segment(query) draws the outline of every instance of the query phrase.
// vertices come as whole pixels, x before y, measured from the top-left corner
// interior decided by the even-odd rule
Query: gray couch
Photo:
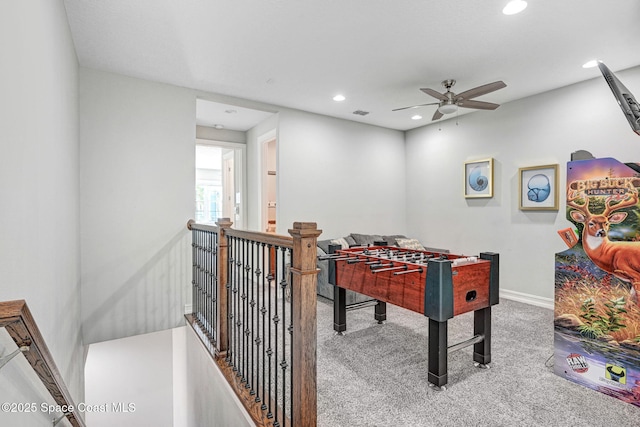
[[[326,255],[329,251],[329,244],[340,244],[347,247],[372,245],[376,242],[386,242],[388,246],[411,247],[418,242],[414,239],[409,239],[403,235],[382,235],[360,234],[352,233],[340,239],[335,239],[319,240],[317,243],[317,253],[319,257]],[[317,294],[333,301],[334,285],[328,282],[328,260],[321,261],[319,260],[317,264],[319,269],[318,275]],[[349,305],[355,303],[372,300],[373,298],[348,290],[346,292],[346,304]],[[448,253],[450,250],[424,247],[422,246],[425,250],[435,252]]]

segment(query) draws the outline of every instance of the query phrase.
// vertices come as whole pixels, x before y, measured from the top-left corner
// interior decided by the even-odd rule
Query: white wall
[[[279,115],[278,150],[278,206],[277,229],[280,234],[285,234],[295,221],[314,221],[323,232],[320,239],[341,237],[350,233],[404,233],[406,229],[405,216],[405,180],[402,169],[404,164],[404,132],[391,130],[293,110],[282,110]]]
[[[183,404],[184,424],[176,423],[175,426],[199,427],[203,426],[212,427],[249,427],[255,425],[241,403],[213,360],[192,328],[188,325],[184,330],[185,350],[183,372],[179,372],[183,380],[184,393],[174,399],[175,405]]]
[[[87,344],[174,327],[183,322],[184,305],[189,301],[191,267],[190,252],[190,237],[186,229],[186,222],[194,213],[195,163],[195,95],[192,91],[172,86],[81,68],[80,72],[81,210],[83,333]]]
[[[287,235],[294,221],[315,221],[323,231],[321,238],[336,238],[352,233],[403,233],[406,229],[404,208],[405,198],[403,172],[397,168],[404,163],[404,132],[386,129],[300,111],[280,108],[279,113],[247,132],[249,198],[249,229],[260,230],[260,178],[262,149],[259,145],[259,137],[277,128],[277,233]]]
[[[28,2],[2,1],[0,7],[0,208],[0,301],[19,299],[26,300],[62,375],[76,401],[83,399],[83,369],[84,357],[80,326],[79,232],[77,62],[62,0],[33,0]],[[13,361],[0,372],[0,402],[42,402],[42,395],[22,376],[33,372],[18,372],[19,362]],[[43,413],[14,415],[0,412],[0,425],[50,425],[49,415]],[[0,348],[0,354],[15,350],[15,344],[10,342]]]
[[[572,152],[583,148],[597,157],[614,157],[624,162],[640,161],[640,137],[632,132],[605,81],[596,69],[591,71],[595,79],[506,104],[491,112],[478,112],[460,117],[457,127],[454,119],[406,132],[407,217],[409,233],[432,246],[448,248],[457,253],[473,254],[483,251],[500,252],[501,274],[501,288],[552,300],[554,285],[554,254],[567,248],[555,231],[571,225],[565,218],[566,164]],[[522,211],[518,210],[518,168],[553,163],[560,164],[560,210],[556,212]],[[488,157],[494,157],[494,197],[490,199],[465,199],[463,195],[463,162]],[[616,74],[631,91],[640,94],[640,67]]]

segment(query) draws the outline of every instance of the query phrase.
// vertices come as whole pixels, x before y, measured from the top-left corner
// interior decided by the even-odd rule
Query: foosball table
[[[421,314],[429,318],[428,333],[428,383],[438,389],[444,389],[447,382],[447,353],[473,345],[473,359],[477,367],[486,368],[491,360],[491,306],[499,303],[499,254],[490,252],[480,253],[479,257],[405,249],[387,245],[383,242],[377,242],[372,246],[343,249],[338,245],[330,245],[328,255],[322,258],[329,261],[329,280],[334,286],[334,330],[339,334],[346,332],[346,313],[348,309],[367,304],[346,305],[345,290],[351,290],[375,299],[375,310],[374,317],[380,324],[386,320],[386,304],[390,303]],[[474,311],[474,334],[472,338],[448,347],[447,321],[455,316]]]

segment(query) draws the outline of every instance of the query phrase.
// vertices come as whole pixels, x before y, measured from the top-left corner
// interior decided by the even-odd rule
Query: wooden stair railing
[[[22,352],[57,404],[62,407],[77,408],[40,332],[34,319],[24,300],[0,302],[0,327],[4,327],[19,348],[27,346],[28,350]],[[73,426],[82,427],[86,426],[84,421],[74,410],[64,414]]]
[[[317,289],[317,239],[321,232],[313,222],[295,222],[289,232],[290,236],[232,229],[229,218],[220,218],[215,226],[187,222],[187,228],[193,232],[193,260],[194,312],[186,317],[189,323],[196,331],[257,426],[312,427],[317,426],[317,326],[316,321]],[[257,393],[253,386],[253,368],[265,370],[265,365],[271,366],[271,342],[269,337],[268,361],[265,361],[265,319],[268,323],[267,334],[280,316],[285,316],[290,323],[291,347],[290,359],[284,360],[277,365],[291,374],[290,381],[284,385],[290,388],[290,410],[283,409],[283,392],[279,401],[277,385],[274,399],[269,388],[265,391],[265,379],[257,380]],[[267,278],[267,288],[282,288],[274,293],[284,299],[284,289],[289,286],[290,313],[277,312],[266,315],[264,294],[255,301],[252,288],[265,290],[263,276]],[[233,319],[234,311],[243,303],[247,313],[261,314],[262,335],[259,327],[253,336],[253,318]],[[236,273],[244,268],[254,276],[257,283],[243,275],[239,279]],[[247,258],[253,251],[252,247],[262,254],[262,261]],[[290,254],[290,265],[282,266],[283,256],[275,252]],[[230,344],[234,344],[239,360],[227,357],[235,351]],[[258,354],[256,363],[252,350],[262,351],[262,360]],[[246,327],[244,331],[248,338],[244,340],[237,331]],[[237,347],[241,341],[247,348],[240,352]],[[241,241],[247,243],[239,253],[238,249]],[[275,407],[273,414],[268,414],[266,407],[270,408]],[[243,290],[252,292],[250,296],[242,295]],[[245,378],[246,367],[249,367],[249,379]],[[269,296],[267,307],[272,303]],[[292,366],[283,366],[290,361]]]

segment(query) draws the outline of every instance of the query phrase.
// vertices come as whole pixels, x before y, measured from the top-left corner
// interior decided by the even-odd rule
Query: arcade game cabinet
[[[624,164],[612,158],[595,159],[571,161],[567,163],[566,216],[571,225],[560,233],[570,249],[555,254],[555,297],[554,370],[556,374],[574,382],[640,407],[640,207],[638,200],[640,185],[640,168],[638,164]]]

